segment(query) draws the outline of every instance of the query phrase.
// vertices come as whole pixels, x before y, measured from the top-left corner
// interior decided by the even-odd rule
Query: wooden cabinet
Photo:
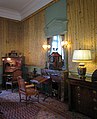
[[[2,86],[5,87],[6,78],[7,76],[11,76],[14,71],[18,69],[21,69],[22,71],[22,67],[24,63],[24,57],[2,57],[3,67],[3,72],[2,77],[3,75],[2,82]]]
[[[23,58],[21,57],[2,57],[3,65],[3,73],[8,72],[10,72],[16,69],[21,69],[23,62]]]
[[[94,119],[97,119],[97,83],[93,82],[84,81],[70,78],[68,83],[69,85],[68,84],[69,90],[69,108],[70,110],[80,112]]]

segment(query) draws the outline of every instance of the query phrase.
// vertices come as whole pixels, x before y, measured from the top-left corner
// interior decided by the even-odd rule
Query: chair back
[[[16,69],[13,73],[13,80],[17,80],[18,75],[19,76],[22,76],[22,72],[21,69]]]
[[[19,91],[26,91],[25,83],[24,79],[20,76],[17,77],[17,78],[19,89]]]

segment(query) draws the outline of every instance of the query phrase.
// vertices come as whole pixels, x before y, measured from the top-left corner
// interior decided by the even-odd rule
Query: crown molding
[[[16,11],[11,9],[8,9],[0,7],[0,17],[2,17],[16,20],[21,21],[21,14],[20,16],[19,12]]]
[[[28,1],[30,2],[28,2],[22,7],[21,8],[19,11],[19,12],[15,10],[6,8],[0,7],[0,17],[8,18],[11,19],[20,21],[24,19],[38,10],[48,4],[54,0],[34,0],[33,2],[30,0]]]
[[[37,0],[39,1],[35,0],[32,4],[30,0],[29,4],[26,4],[24,8],[22,9],[20,13],[21,15],[21,19],[23,19],[27,17],[35,12],[49,3],[53,1],[54,0]]]

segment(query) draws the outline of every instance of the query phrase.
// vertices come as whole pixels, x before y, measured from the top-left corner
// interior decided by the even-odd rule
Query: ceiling
[[[20,21],[30,15],[38,10],[52,1],[54,0],[0,0],[0,17],[2,17],[18,20]]]

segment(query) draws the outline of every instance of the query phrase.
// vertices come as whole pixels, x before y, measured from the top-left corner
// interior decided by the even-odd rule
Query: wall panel
[[[72,45],[71,43],[71,47],[72,48],[68,49],[68,61],[70,65],[69,66],[69,70],[72,71],[76,71],[76,69],[78,65],[78,63],[73,63],[72,60],[72,56],[74,49],[80,49],[78,48],[85,49],[90,49],[92,50],[92,54],[93,60],[91,63],[86,63],[87,68],[87,72],[90,73],[92,73],[97,67],[97,0],[67,0],[67,8],[68,24],[68,40],[71,41]]]
[[[9,51],[14,50],[18,52],[20,52],[22,51],[18,48],[20,48],[18,44],[20,43],[20,39],[19,41],[20,37],[19,38],[20,34],[19,36],[20,32],[20,29],[21,25],[20,27],[19,22],[16,21],[3,18],[0,18],[0,57],[2,57],[6,55],[4,54],[11,52]],[[0,59],[0,61],[0,66],[2,63]]]
[[[42,47],[42,46],[46,40],[44,33],[44,11],[42,11],[37,14],[22,22],[23,28],[24,28],[23,33],[22,39],[24,39],[24,54],[26,57],[25,56],[25,61],[27,65],[39,66],[42,67],[40,66],[45,66],[45,52]]]
[[[43,50],[42,46],[45,42],[46,44],[46,39],[44,33],[44,11],[42,11],[37,14],[34,15],[26,20],[19,22],[16,21],[3,18],[0,18],[0,50],[0,57],[2,57],[6,55],[4,54],[11,52],[9,51],[14,50],[21,53],[25,56],[25,63],[28,65],[38,66],[42,67],[45,66],[45,59],[46,51]],[[1,60],[0,63],[1,64],[2,64]]]

